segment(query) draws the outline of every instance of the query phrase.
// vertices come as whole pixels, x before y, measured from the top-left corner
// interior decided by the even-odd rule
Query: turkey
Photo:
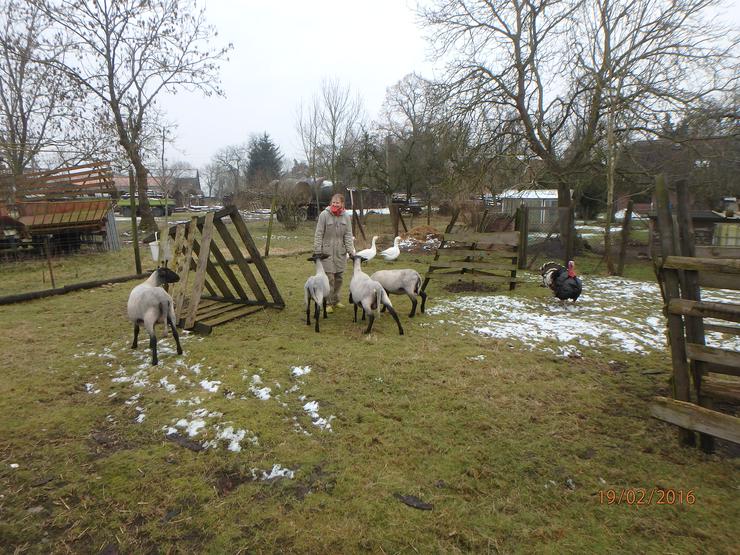
[[[541,272],[543,284],[551,289],[556,297],[563,302],[570,299],[575,303],[582,291],[582,281],[576,276],[575,269],[575,265],[573,261],[569,261],[566,268],[554,262],[548,262],[542,265]]]

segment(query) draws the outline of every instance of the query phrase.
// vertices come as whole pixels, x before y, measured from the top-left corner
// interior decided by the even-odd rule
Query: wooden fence
[[[657,397],[652,404],[651,411],[655,417],[679,426],[679,441],[689,446],[696,443],[695,432],[699,432],[700,446],[707,451],[714,450],[714,437],[740,443],[740,418],[728,413],[717,410],[720,405],[728,407],[740,403],[740,352],[706,344],[706,331],[712,331],[728,336],[739,336],[740,303],[701,301],[702,287],[740,290],[740,258],[709,258],[696,256],[691,219],[688,212],[688,193],[686,183],[678,184],[678,213],[674,216],[670,211],[667,191],[663,178],[659,177],[656,184],[661,250],[661,258],[654,261],[665,305],[673,372],[672,378],[673,398]]]
[[[516,274],[521,248],[519,231],[480,233],[445,233],[438,249],[425,277],[422,289],[425,290],[430,280],[461,281],[470,281],[488,283],[509,283],[509,288],[513,290],[520,279]]]

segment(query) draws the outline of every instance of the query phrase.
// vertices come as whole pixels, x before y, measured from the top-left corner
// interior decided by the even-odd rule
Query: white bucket
[[[150,242],[149,246],[152,258],[154,262],[159,262],[159,253],[160,243],[157,232],[155,232],[155,241]],[[170,243],[167,237],[163,242],[164,253],[163,254],[163,259],[165,262],[170,261],[172,257]]]

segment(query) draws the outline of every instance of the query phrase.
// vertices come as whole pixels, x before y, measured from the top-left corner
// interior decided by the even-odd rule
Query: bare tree
[[[222,188],[224,193],[238,193],[245,184],[245,175],[248,158],[248,149],[246,144],[240,145],[232,145],[219,149],[212,159],[212,163],[218,170],[219,181],[223,181],[226,185]]]
[[[65,74],[101,102],[115,126],[119,142],[135,170],[142,217],[142,227],[153,230],[156,226],[147,198],[147,169],[144,163],[142,145],[145,127],[153,123],[156,101],[162,92],[183,89],[198,90],[207,95],[221,93],[217,82],[218,62],[230,48],[211,48],[210,44],[216,32],[206,24],[203,10],[198,9],[194,1],[184,0],[120,0],[113,2],[102,0],[28,0],[34,5],[39,6],[54,23],[54,34],[48,35],[50,45],[58,35],[72,43],[74,55],[64,59],[48,57],[43,60],[47,65]]]
[[[712,79],[697,79],[690,67],[727,67],[738,62],[729,49],[716,47],[714,31],[700,20],[707,8],[719,4],[714,0],[616,0],[591,3],[578,0],[440,0],[420,13],[427,23],[438,30],[435,40],[440,52],[454,54],[449,73],[449,87],[457,112],[481,111],[491,122],[486,140],[492,142],[509,138],[512,145],[525,144],[530,153],[541,159],[557,185],[560,207],[570,206],[569,180],[591,167],[593,149],[605,134],[604,115],[607,110],[616,115],[625,106],[640,116],[646,130],[657,114],[689,102],[708,92],[728,87],[718,72]],[[566,218],[560,218],[561,237],[568,237]]]
[[[297,111],[296,126],[308,167],[310,177],[315,179],[318,175],[319,151],[320,147],[319,143],[320,123],[321,115],[318,100],[315,96],[309,105],[300,104]]]
[[[350,87],[343,85],[337,80],[323,80],[319,97],[321,107],[320,130],[321,150],[330,180],[337,186],[337,164],[340,151],[352,146],[356,139],[357,127],[362,117],[362,104],[359,96],[353,96]]]
[[[396,157],[392,165],[395,169],[394,181],[404,186],[408,198],[421,187],[428,191],[433,165],[439,160],[438,149],[439,141],[434,132],[439,110],[439,99],[435,92],[433,83],[413,73],[406,76],[394,86],[388,89],[384,105],[384,113],[385,121],[381,126],[389,138],[389,151],[392,145]]]
[[[38,36],[48,28],[50,22],[38,8],[15,0],[0,1],[0,152],[13,175],[20,175],[41,152],[70,147],[64,138],[65,125],[73,116],[78,96],[70,92],[70,84],[57,69],[33,62],[39,50]],[[64,55],[63,45],[53,55],[60,57]]]

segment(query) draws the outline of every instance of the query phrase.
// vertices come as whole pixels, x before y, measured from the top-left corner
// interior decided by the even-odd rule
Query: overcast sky
[[[202,169],[220,147],[246,142],[251,135],[267,132],[288,160],[303,158],[295,126],[297,109],[302,100],[307,103],[320,89],[322,78],[338,79],[360,94],[369,120],[377,117],[388,88],[413,71],[431,78],[438,69],[429,58],[429,47],[415,15],[416,0],[202,0],[208,20],[218,31],[217,43],[224,45],[230,42],[234,45],[228,60],[222,63],[221,80],[227,98],[205,98],[196,94],[183,93],[161,99],[169,121],[177,124],[175,146],[168,151],[167,162],[182,160]],[[740,0],[730,0],[725,17],[736,25],[740,23]]]
[[[226,98],[204,98],[196,94],[183,93],[163,99],[162,106],[166,111],[168,120],[177,124],[175,149],[167,153],[168,161],[184,160],[202,169],[220,147],[246,142],[250,135],[267,132],[288,159],[303,158],[295,126],[297,109],[302,100],[307,103],[320,88],[322,78],[338,79],[360,95],[370,119],[376,118],[387,89],[413,70],[431,78],[433,64],[426,61],[428,48],[416,23],[415,0],[207,0],[201,3],[206,7],[207,20],[219,31],[218,41],[222,44],[234,43],[227,62],[222,63],[221,79]]]

